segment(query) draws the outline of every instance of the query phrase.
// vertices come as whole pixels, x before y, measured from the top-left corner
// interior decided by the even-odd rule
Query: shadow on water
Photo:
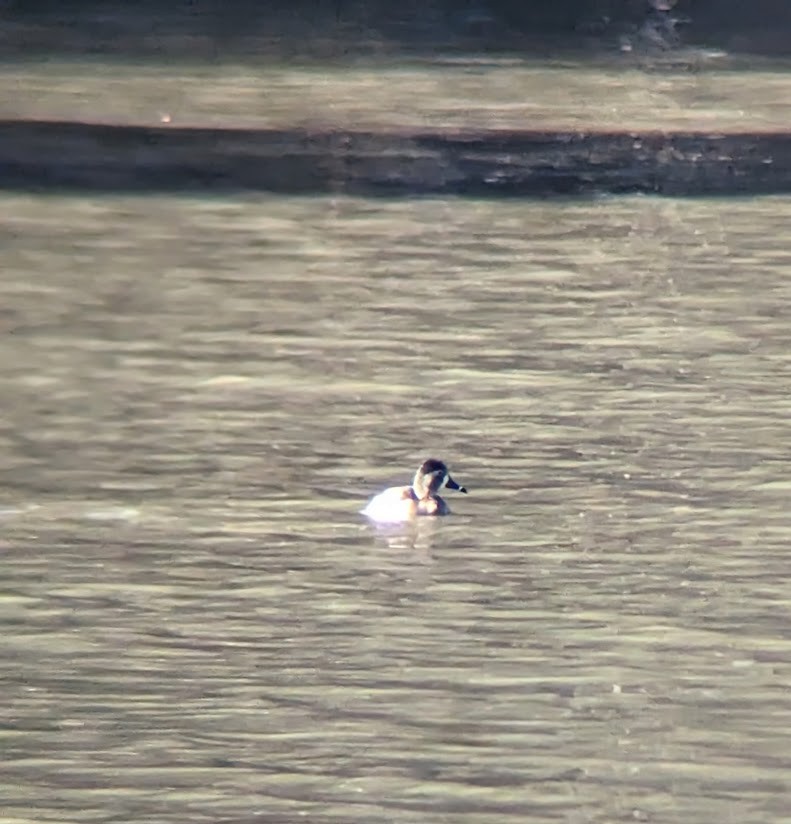
[[[5,197],[1,199],[4,273],[0,282],[2,430],[3,667],[2,794],[6,816],[18,820],[128,821],[241,820],[395,821],[612,820],[765,822],[785,816],[789,767],[788,496],[789,200],[689,201],[608,198],[576,204],[433,200],[394,202],[357,198]],[[383,536],[357,515],[369,495],[392,482],[404,483],[428,454],[444,457],[471,494],[453,499],[455,516]]]
[[[196,62],[174,69],[166,60],[137,64],[102,58],[11,63],[6,67],[7,85],[0,93],[0,186],[7,191],[148,193],[265,191],[289,194],[377,196],[529,196],[655,193],[677,196],[791,192],[791,141],[787,130],[788,64],[780,60],[759,62],[742,71],[729,54],[705,51],[650,67],[618,52],[601,56],[538,60],[534,55],[410,59],[376,56],[318,65],[311,61]]]

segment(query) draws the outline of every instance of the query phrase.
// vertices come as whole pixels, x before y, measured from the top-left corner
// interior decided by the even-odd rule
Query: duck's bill
[[[449,476],[448,477],[445,486],[450,489],[459,491],[466,494],[467,492],[466,488],[460,485],[456,482]]]

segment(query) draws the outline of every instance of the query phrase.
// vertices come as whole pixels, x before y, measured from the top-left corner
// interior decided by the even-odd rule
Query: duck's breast
[[[450,508],[447,504],[444,499],[439,496],[435,496],[430,498],[419,501],[417,507],[417,514],[427,516],[443,516],[451,514]]]

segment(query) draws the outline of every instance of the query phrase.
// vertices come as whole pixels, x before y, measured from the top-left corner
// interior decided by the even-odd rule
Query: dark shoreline
[[[648,193],[677,196],[769,194],[791,192],[791,134],[780,132],[746,133],[631,131],[586,131],[380,130],[376,131],[281,129],[258,129],[117,125],[63,121],[0,120],[0,190],[166,191],[262,191],[286,194],[346,193],[373,196],[443,195],[540,197],[622,193]]]
[[[397,0],[271,0],[174,0],[166,5],[154,0],[71,0],[5,0],[0,3],[0,59],[94,54],[131,58],[162,56],[169,60],[194,57],[314,56],[322,60],[355,52],[422,53],[435,54],[456,51],[542,53],[542,43],[554,51],[560,46],[617,52],[624,37],[636,48],[664,52],[686,45],[723,50],[733,54],[787,57],[791,20],[791,5],[785,0],[615,0],[451,0],[424,0],[418,4]]]

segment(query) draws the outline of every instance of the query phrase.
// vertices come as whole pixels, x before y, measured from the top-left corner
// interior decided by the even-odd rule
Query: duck
[[[408,521],[420,516],[445,516],[451,514],[450,507],[437,492],[443,487],[467,494],[466,488],[458,484],[451,476],[445,463],[435,458],[429,458],[423,462],[416,472],[411,485],[392,487],[386,489],[372,498],[361,512],[372,521],[383,523],[394,523]]]

